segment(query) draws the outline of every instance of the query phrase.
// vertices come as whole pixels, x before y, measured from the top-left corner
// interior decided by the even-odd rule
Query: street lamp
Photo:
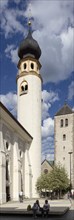
[[[73,152],[70,151],[70,152],[67,153],[70,155],[70,192],[71,190],[71,156]]]

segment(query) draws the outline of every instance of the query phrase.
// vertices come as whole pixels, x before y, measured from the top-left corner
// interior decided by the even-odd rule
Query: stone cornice
[[[43,83],[43,80],[40,74],[36,74],[38,73],[36,72],[32,70],[33,71],[28,72],[24,71],[19,75],[17,75],[16,80],[17,81],[20,77],[28,75],[34,75],[40,78],[42,83]]]

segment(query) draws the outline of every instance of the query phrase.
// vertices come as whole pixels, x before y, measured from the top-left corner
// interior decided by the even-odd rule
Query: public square
[[[49,200],[50,208],[50,212],[54,213],[52,215],[50,214],[48,218],[48,219],[53,220],[74,220],[74,200],[70,199],[63,199],[59,200]],[[9,211],[10,209],[11,215],[6,215],[8,214],[3,215],[1,214],[1,219],[1,220],[5,220],[9,219],[7,220],[19,219],[17,220],[23,219],[21,220],[25,219],[30,220],[30,219],[34,219],[33,216],[23,214],[23,210],[24,211],[26,210],[28,205],[30,204],[32,208],[33,202],[34,204],[34,199],[32,200],[24,200],[24,202],[23,203],[17,202],[12,202],[14,203],[9,202],[0,206],[0,214],[1,212],[2,213],[2,209],[4,213],[4,210],[8,210]],[[44,199],[40,199],[40,204],[42,208],[44,201]],[[70,209],[65,213],[64,215],[63,212],[63,211],[65,207]],[[39,217],[37,219],[45,219],[47,218]],[[15,215],[14,212],[15,214],[18,209],[18,214]]]

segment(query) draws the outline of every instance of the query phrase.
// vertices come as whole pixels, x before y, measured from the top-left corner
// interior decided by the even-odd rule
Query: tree
[[[50,181],[50,188],[52,188],[52,190],[58,192],[59,194],[60,197],[61,191],[66,191],[68,189],[69,185],[69,181],[67,173],[64,167],[60,166],[55,166],[52,171],[51,171],[49,175]]]
[[[39,194],[40,194],[43,189],[46,191],[47,190],[49,190],[49,175],[47,174],[42,174],[38,179],[36,185],[37,190]]]
[[[63,191],[67,190],[67,189],[69,186],[69,181],[67,173],[64,167],[63,167],[59,165],[60,166],[54,166],[53,170],[50,171],[50,173],[44,174],[43,174],[39,177],[37,181],[36,186],[38,192],[41,193],[42,190],[45,189],[45,191],[47,190],[51,191],[50,190],[58,192],[60,196],[61,191],[65,190]]]

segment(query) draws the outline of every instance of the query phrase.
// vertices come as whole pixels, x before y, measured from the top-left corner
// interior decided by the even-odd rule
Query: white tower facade
[[[25,167],[25,196],[31,198],[38,197],[36,190],[36,182],[41,173],[41,88],[42,80],[41,76],[39,72],[41,65],[39,61],[39,58],[41,54],[41,51],[39,47],[37,42],[33,39],[30,30],[27,37],[23,42],[22,42],[19,48],[18,54],[20,58],[18,65],[19,72],[18,73],[17,80],[17,84],[18,104],[18,119],[19,121],[28,132],[32,135],[33,139],[30,148],[27,148],[27,150],[25,153],[25,162],[26,160]]]

